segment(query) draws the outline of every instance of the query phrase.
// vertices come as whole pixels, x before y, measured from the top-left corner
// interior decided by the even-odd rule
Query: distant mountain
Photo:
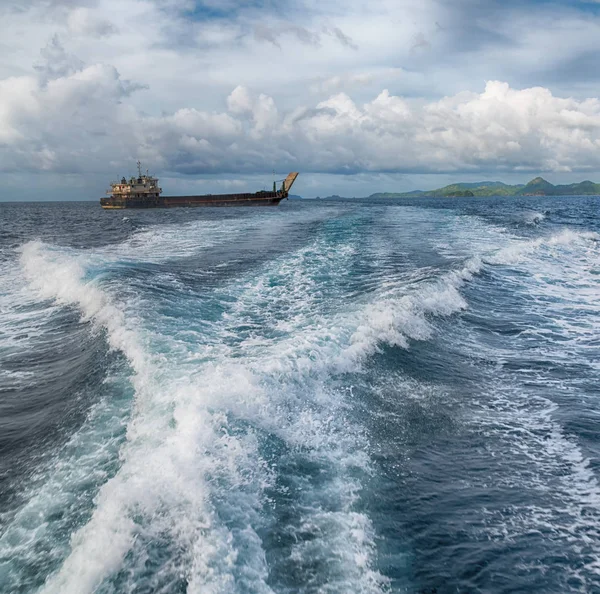
[[[471,183],[462,183],[452,184],[435,190],[427,191],[418,190],[404,193],[374,193],[369,198],[421,197],[463,197],[472,196],[476,197],[493,196],[510,196],[543,195],[547,196],[558,195],[600,195],[600,185],[587,180],[582,182],[566,185],[554,185],[541,177],[537,177],[526,184],[508,185],[498,181],[486,181]]]
[[[552,184],[540,177],[536,177],[536,178],[527,183],[526,185],[514,194],[521,195],[551,195],[555,193],[555,188]]]
[[[600,185],[588,180],[577,183],[565,185],[554,185],[538,176],[516,192],[516,195],[600,195]]]

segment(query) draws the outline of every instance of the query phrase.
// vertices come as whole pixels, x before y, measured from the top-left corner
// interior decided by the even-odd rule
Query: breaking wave
[[[150,584],[160,590],[184,569],[188,591],[234,591],[240,582],[240,572],[254,571],[245,578],[257,588],[266,588],[266,568],[260,537],[255,533],[267,489],[272,488],[273,472],[260,456],[260,441],[254,431],[238,433],[228,416],[232,414],[285,440],[289,447],[310,447],[309,458],[343,476],[347,468],[368,466],[358,444],[340,434],[342,429],[330,418],[335,400],[323,411],[311,405],[282,411],[282,403],[275,400],[276,390],[288,390],[290,399],[298,398],[297,386],[282,385],[276,378],[264,376],[260,366],[245,364],[223,356],[204,365],[196,372],[189,372],[189,361],[181,363],[154,352],[152,337],[136,328],[135,303],[115,303],[94,279],[87,279],[84,263],[35,241],[22,248],[22,266],[41,299],[51,298],[61,305],[78,307],[86,321],[105,332],[109,345],[125,354],[132,370],[131,381],[135,390],[132,417],[120,452],[121,468],[99,489],[91,518],[72,536],[69,554],[59,569],[45,584],[44,592],[92,592],[118,571],[127,555],[133,557],[132,565],[142,572],[146,549],[152,542],[163,541],[173,555],[164,570],[167,582]],[[304,503],[315,510],[297,527],[298,531],[317,530],[327,542],[322,553],[335,555],[338,578],[363,585],[364,591],[378,590],[385,580],[369,568],[373,546],[369,518],[353,510],[354,492],[361,487],[339,476]],[[316,552],[306,544],[296,546],[294,554],[300,559]],[[337,499],[336,509],[326,513],[320,509],[324,499]],[[223,520],[220,513],[225,508],[236,517]],[[235,494],[236,503],[223,501],[229,491]],[[243,569],[235,560],[244,555]],[[323,384],[316,389],[329,391]]]

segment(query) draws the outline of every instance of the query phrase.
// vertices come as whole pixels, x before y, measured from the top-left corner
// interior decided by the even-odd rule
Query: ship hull
[[[114,197],[102,198],[100,202],[102,208],[109,210],[118,209],[139,209],[185,207],[226,207],[249,206],[277,206],[281,200],[287,196],[279,192],[260,192],[252,194],[203,195],[199,196],[162,196],[157,198],[145,199]]]

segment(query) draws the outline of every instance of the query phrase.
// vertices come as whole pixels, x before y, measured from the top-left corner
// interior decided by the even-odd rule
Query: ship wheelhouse
[[[148,170],[144,176],[141,171],[141,164],[138,160],[138,178],[132,177],[128,180],[124,177],[118,182],[111,182],[111,189],[107,191],[107,195],[111,198],[126,201],[150,201],[158,199],[162,191],[158,184],[158,178],[149,175]]]

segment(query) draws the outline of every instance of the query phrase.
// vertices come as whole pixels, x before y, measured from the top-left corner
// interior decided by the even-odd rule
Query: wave
[[[600,234],[593,232],[579,232],[566,229],[558,233],[550,236],[538,238],[530,240],[519,240],[513,241],[507,246],[497,250],[497,251],[484,259],[489,264],[509,265],[516,264],[542,248],[547,249],[558,247],[578,246],[586,248],[597,246],[600,239]],[[558,253],[550,255],[559,258],[562,256]]]
[[[337,360],[337,365],[340,370],[349,371],[359,361],[377,351],[380,344],[409,348],[409,340],[428,340],[432,338],[434,330],[429,317],[449,316],[468,308],[467,302],[461,294],[460,289],[482,270],[482,260],[478,257],[468,259],[462,267],[445,274],[438,279],[420,284],[407,295],[394,295],[395,291],[365,306],[359,316],[349,344]],[[408,287],[403,287],[402,292],[406,291]]]
[[[561,570],[565,591],[592,591],[600,575],[600,558],[596,546],[600,538],[600,486],[590,459],[584,453],[576,438],[568,433],[555,416],[564,417],[557,404],[550,399],[537,395],[541,391],[552,394],[556,387],[551,379],[546,378],[540,373],[526,373],[526,388],[518,376],[501,369],[488,389],[489,401],[475,418],[493,456],[499,460],[510,461],[510,468],[501,463],[495,473],[495,488],[508,488],[510,492],[536,492],[536,497],[515,502],[505,501],[499,510],[486,509],[484,525],[487,537],[517,543],[520,538],[538,534],[552,534],[552,539],[536,556],[537,569],[544,573],[554,562],[556,553],[551,548],[558,543],[560,554],[576,551],[577,563],[565,565]],[[488,351],[487,356],[496,356]]]
[[[502,234],[503,247],[494,246],[456,262],[449,272],[430,271],[430,278],[393,277],[381,279],[376,290],[342,305],[327,288],[340,286],[357,254],[351,242],[338,233],[267,263],[242,283],[237,280],[208,296],[210,303],[191,303],[190,319],[185,321],[189,338],[169,334],[173,323],[140,291],[119,287],[120,301],[112,296],[111,286],[89,272],[124,258],[139,258],[171,240],[155,229],[138,235],[108,255],[108,249],[89,253],[57,249],[37,241],[23,246],[20,263],[37,298],[78,310],[91,325],[104,333],[111,348],[122,352],[129,362],[135,397],[117,472],[99,488],[91,516],[73,535],[68,556],[45,584],[44,592],[91,592],[107,579],[122,579],[121,590],[133,587],[128,581],[143,575],[149,549],[160,544],[168,550],[162,571],[148,578],[152,591],[168,590],[182,574],[189,591],[234,592],[250,584],[258,591],[271,591],[263,541],[265,526],[275,529],[277,511],[268,506],[283,471],[267,454],[276,445],[284,451],[279,462],[298,467],[298,458],[331,479],[317,483],[301,476],[311,488],[297,490],[297,500],[287,506],[293,540],[286,562],[305,567],[316,554],[331,565],[330,583],[372,593],[386,588],[386,580],[376,571],[373,527],[366,513],[357,511],[356,500],[370,468],[367,439],[346,413],[347,403],[335,385],[335,375],[356,371],[385,344],[409,348],[411,340],[429,340],[435,335],[435,318],[457,314],[469,306],[461,290],[488,266],[510,266],[535,252],[566,246],[594,246],[598,236],[567,231],[551,238],[523,241]],[[201,335],[207,327],[195,321],[200,307],[221,306],[224,312],[210,327],[211,336]],[[176,238],[189,254],[197,254],[205,242],[196,238],[193,224]],[[127,558],[128,571],[124,577],[116,577]]]
[[[522,214],[523,222],[528,226],[537,226],[544,221],[547,217],[547,213],[532,210],[530,211],[524,211]]]
[[[103,347],[101,338],[89,334],[84,324],[79,324],[77,315],[50,301],[41,302],[30,290],[17,260],[8,258],[0,266],[0,388],[2,395],[0,403],[0,449],[3,453],[3,469],[0,473],[1,490],[9,503],[4,506],[4,512],[21,502],[24,485],[28,480],[29,469],[21,462],[29,458],[39,461],[47,458],[49,447],[63,441],[66,428],[80,423],[84,415],[84,408],[95,399],[89,384],[98,376],[94,353]]]
[[[84,319],[106,331],[107,340],[111,348],[120,350],[127,358],[134,372],[132,380],[137,392],[136,409],[141,410],[150,403],[149,385],[152,375],[152,366],[142,347],[135,331],[128,327],[122,309],[113,304],[107,296],[92,283],[84,281],[85,269],[75,258],[67,256],[59,250],[52,250],[40,242],[30,242],[22,248],[21,262],[26,275],[40,299],[50,299],[63,306],[76,306],[82,313]],[[58,575],[50,579],[45,588],[48,592],[78,592],[92,591],[107,573],[117,568],[126,552],[131,548],[135,534],[135,527],[127,507],[128,498],[125,491],[133,486],[126,483],[121,474],[104,485],[98,496],[98,503],[90,522],[73,535],[71,555],[67,559]],[[129,448],[134,449],[136,442],[129,429]]]
[[[105,331],[109,345],[126,355],[133,372],[131,379],[135,392],[132,418],[127,428],[127,439],[120,451],[121,465],[116,475],[105,483],[98,493],[91,519],[72,535],[71,551],[56,574],[50,577],[43,588],[43,592],[92,592],[105,579],[117,572],[127,554],[133,555],[133,563],[143,566],[145,557],[144,546],[168,537],[180,552],[171,559],[164,570],[177,575],[179,562],[187,568],[189,591],[232,591],[234,579],[232,573],[236,551],[233,546],[233,537],[225,527],[218,525],[214,510],[209,503],[211,491],[206,477],[224,473],[232,484],[236,483],[236,473],[252,472],[256,461],[244,460],[252,455],[251,442],[226,433],[223,413],[211,413],[207,408],[210,402],[193,379],[185,376],[170,378],[161,357],[151,354],[147,343],[124,313],[136,307],[116,303],[92,281],[86,279],[85,267],[75,259],[35,241],[23,247],[22,264],[32,286],[42,298],[51,298],[63,305],[78,307],[86,320]],[[257,567],[257,575],[265,574]]]
[[[252,569],[255,587],[267,590],[264,554],[254,528],[262,523],[259,516],[266,490],[271,487],[272,473],[259,454],[260,445],[253,433],[236,432],[228,415],[250,420],[280,436],[293,448],[295,443],[314,448],[315,461],[338,468],[367,464],[342,434],[348,427],[337,427],[334,432],[337,442],[328,434],[335,426],[312,407],[282,411],[272,391],[285,389],[293,402],[295,386],[283,385],[274,377],[270,387],[258,369],[225,358],[206,364],[194,372],[152,352],[152,338],[139,330],[125,312],[137,309],[130,303],[117,304],[92,280],[86,278],[85,264],[37,241],[23,246],[21,262],[32,286],[42,299],[51,298],[61,305],[78,307],[86,320],[106,332],[108,344],[124,353],[131,366],[135,400],[117,474],[105,483],[98,493],[91,519],[72,535],[70,552],[58,571],[45,582],[44,592],[91,592],[120,568],[127,554],[140,573],[145,562],[145,547],[159,541],[174,549],[163,572],[177,575],[184,566],[189,591],[235,592],[241,571]],[[378,591],[383,579],[370,569],[371,543],[368,517],[352,510],[354,500],[349,480],[338,485],[329,485],[304,503],[316,510],[309,520],[320,528],[328,543],[322,554],[334,554],[341,577],[364,585],[364,591]],[[321,497],[333,494],[339,499],[337,512],[318,512]],[[233,530],[219,513],[225,506],[244,530]],[[247,555],[243,570],[235,561],[241,554]],[[223,502],[229,490],[233,493],[231,502]],[[358,554],[365,558],[358,567],[355,560]],[[309,549],[302,553],[298,544],[296,555],[310,554]],[[276,414],[265,417],[265,410]]]
[[[0,265],[0,346],[5,352],[11,349],[18,349],[24,340],[32,340],[43,335],[47,320],[57,311],[58,307],[40,307],[27,290],[27,284],[23,278],[22,270],[14,260],[8,260]]]
[[[578,429],[597,416],[595,400],[590,400],[587,386],[596,384],[599,376],[597,335],[600,324],[600,309],[597,302],[599,288],[600,237],[597,233],[565,229],[554,234],[529,240],[512,238],[508,244],[483,257],[495,285],[507,297],[494,312],[481,307],[475,316],[475,324],[515,328],[511,336],[484,343],[473,336],[459,342],[470,358],[476,352],[487,361],[497,362],[487,370],[483,411],[475,414],[475,420],[486,436],[486,443],[499,467],[495,475],[495,485],[508,488],[512,492],[535,492],[535,496],[503,502],[500,509],[488,509],[484,524],[487,537],[506,539],[509,543],[543,533],[545,541],[531,569],[545,574],[549,566],[555,568],[556,551],[577,559],[560,570],[565,590],[593,590],[600,574],[600,558],[597,553],[600,512],[600,485],[592,462],[593,450],[586,439],[578,440]]]

